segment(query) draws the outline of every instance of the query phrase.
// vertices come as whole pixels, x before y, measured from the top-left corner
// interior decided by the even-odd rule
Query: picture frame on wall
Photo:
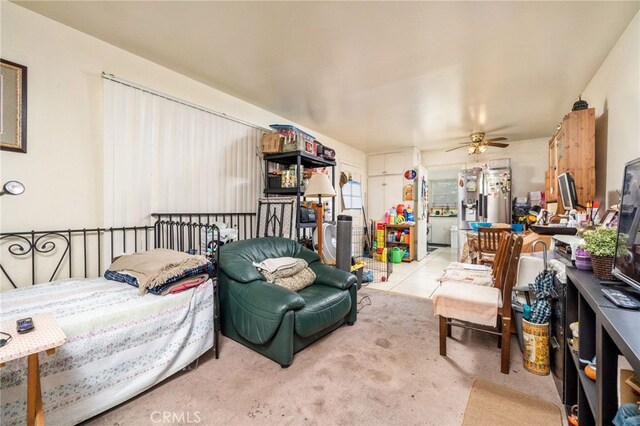
[[[0,150],[27,153],[27,67],[4,59],[0,59]]]

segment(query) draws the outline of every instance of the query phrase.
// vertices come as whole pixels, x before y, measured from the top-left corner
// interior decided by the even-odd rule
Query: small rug
[[[463,420],[463,426],[493,426],[521,424],[533,424],[541,426],[546,425],[553,426],[562,425],[561,408],[553,404],[484,380],[477,379],[473,382]]]

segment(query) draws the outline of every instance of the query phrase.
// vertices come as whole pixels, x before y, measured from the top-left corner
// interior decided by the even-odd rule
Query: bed
[[[216,358],[219,326],[217,303],[217,278],[215,273],[203,284],[179,293],[162,296],[151,294],[141,295],[137,287],[103,278],[69,278],[36,285],[18,286],[10,279],[15,288],[0,293],[0,321],[10,321],[43,313],[51,313],[67,336],[66,342],[52,355],[40,355],[40,371],[45,423],[58,425],[77,424],[129,399],[189,365],[214,346]],[[29,257],[30,264],[35,264],[32,259],[45,254],[51,257],[53,252],[63,255],[60,260],[54,255],[55,277],[67,269],[72,276],[74,262],[71,249],[75,231],[67,231],[60,245],[60,232],[32,233],[28,238],[2,233],[0,240],[13,241],[8,245],[10,254]],[[26,358],[7,362],[0,370],[0,424],[5,425],[24,425],[27,391]],[[168,247],[188,252],[201,245],[197,238],[187,238],[201,234],[199,227],[172,224],[179,234],[157,222],[154,227],[145,227],[143,231],[135,230],[136,237],[128,240],[146,240],[145,234],[153,235],[152,242],[129,250],[125,242],[121,251],[130,252],[157,247]],[[114,242],[127,237],[114,238],[113,230],[97,230],[96,235],[103,235],[102,242],[110,242],[111,250],[97,250],[113,258]],[[84,276],[91,263],[91,250],[87,253],[87,230],[79,237],[84,243]],[[2,257],[2,272],[8,277],[6,259]],[[16,241],[22,241],[24,249],[16,250]],[[37,268],[32,268],[32,280],[37,280]],[[186,247],[177,243],[186,237]],[[51,236],[58,240],[52,249]],[[98,259],[98,270],[104,267]],[[215,264],[217,252],[211,257]]]

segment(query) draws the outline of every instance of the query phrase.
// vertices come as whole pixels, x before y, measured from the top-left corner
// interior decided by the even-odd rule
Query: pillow
[[[274,272],[261,271],[263,275],[268,282],[274,282],[275,279],[281,278],[285,278],[290,277],[296,274],[308,266],[308,263],[303,259],[295,259],[296,261],[291,267],[280,269]]]
[[[253,265],[262,271],[271,272],[275,272],[281,269],[291,268],[296,264],[298,259],[290,257],[281,257],[277,258],[273,258],[267,259],[259,263],[253,263]]]
[[[309,286],[315,282],[316,276],[314,272],[308,267],[306,267],[297,273],[293,275],[288,277],[278,278],[274,279],[273,284],[286,288],[294,292],[301,290]]]

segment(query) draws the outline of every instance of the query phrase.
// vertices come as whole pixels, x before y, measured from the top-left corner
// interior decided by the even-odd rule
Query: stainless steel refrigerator
[[[461,169],[458,178],[458,200],[459,206],[458,225],[460,232],[459,248],[462,248],[465,240],[465,231],[471,230],[470,222],[512,223],[511,184],[511,169],[507,167],[501,168],[486,168]]]

